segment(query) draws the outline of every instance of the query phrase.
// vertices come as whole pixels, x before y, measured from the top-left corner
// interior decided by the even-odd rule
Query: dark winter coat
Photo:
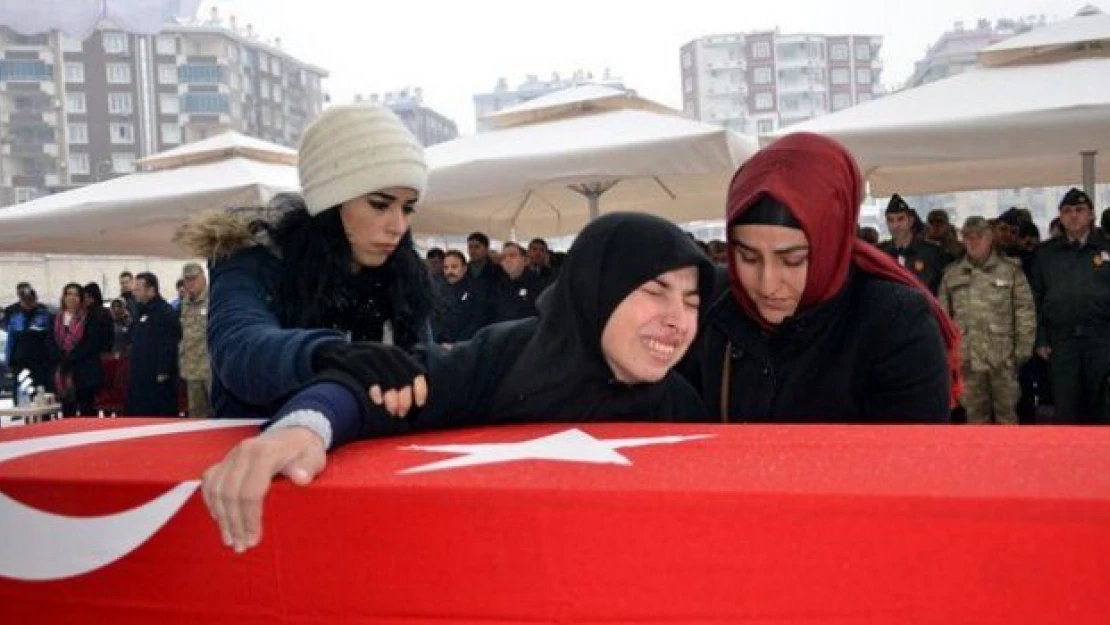
[[[426,405],[406,420],[383,417],[383,411],[369,403],[366,392],[345,375],[330,375],[330,382],[340,382],[361,407],[358,413],[323,414],[330,421],[335,445],[368,436],[438,428],[501,423],[627,421],[706,421],[705,407],[694,389],[673,369],[657,382],[628,384],[616,380],[601,347],[602,334],[616,308],[633,291],[661,274],[687,266],[698,269],[698,288],[704,302],[712,294],[713,270],[708,260],[679,228],[658,218],[641,214],[611,213],[592,222],[576,239],[559,279],[540,300],[538,318],[494,324],[449,351],[435,345],[420,346],[414,354],[427,371],[429,395]],[[279,417],[302,408],[299,394],[280,412]],[[638,247],[651,252],[635,253]]]
[[[55,324],[51,323],[52,335],[49,345],[52,360],[59,372],[72,375],[74,388],[79,394],[94,393],[104,386],[105,380],[104,370],[100,358],[101,349],[104,340],[103,329],[99,320],[90,315],[85,320],[85,326],[81,339],[69,353],[65,353],[60,346],[62,338],[54,335],[53,330]],[[65,314],[59,310],[58,315]]]
[[[133,324],[131,334],[132,338],[130,376],[125,412],[129,416],[176,416],[178,412],[178,346],[181,340],[182,332],[177,313],[165,300],[158,296],[149,302],[137,306],[138,316]],[[158,381],[159,376],[165,376],[162,381]]]
[[[491,306],[489,289],[483,282],[467,273],[456,284],[444,283],[439,293],[442,298],[440,305],[442,316],[441,331],[435,340],[440,343],[453,344],[471,339],[479,330],[488,325],[490,321],[489,312]]]
[[[711,306],[703,333],[683,370],[701,393],[714,419],[730,422],[835,423],[943,422],[948,412],[948,393],[944,347],[936,321],[923,294],[911,287],[854,272],[841,294],[787,321],[767,333],[743,314],[731,292],[725,291]]]
[[[314,377],[312,358],[317,347],[328,342],[355,340],[381,341],[392,311],[388,309],[388,285],[379,285],[379,281],[389,279],[382,271],[366,272],[367,281],[359,283],[360,293],[371,292],[356,309],[345,311],[349,317],[372,321],[358,324],[357,332],[342,330],[344,318],[316,327],[295,327],[282,319],[291,311],[281,309],[278,296],[284,265],[278,248],[269,238],[252,232],[249,221],[230,215],[208,215],[189,226],[205,236],[194,236],[190,245],[198,256],[211,258],[207,337],[212,373],[210,397],[215,417],[252,418],[272,416],[282,403]],[[401,337],[394,327],[395,344],[407,349],[417,342],[431,340],[430,322],[426,317],[422,327]]]
[[[30,310],[25,310],[17,304],[5,317],[5,330],[8,334],[6,350],[7,363],[14,379],[22,369],[28,370],[34,381],[34,386],[43,386],[49,389],[53,389],[52,363],[50,355],[51,331],[51,314],[45,306],[38,304]]]

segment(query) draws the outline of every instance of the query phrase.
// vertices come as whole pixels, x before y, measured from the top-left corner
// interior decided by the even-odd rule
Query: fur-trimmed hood
[[[274,251],[274,246],[265,231],[257,228],[253,231],[251,226],[259,217],[255,214],[208,211],[193,216],[190,220],[178,228],[173,239],[176,244],[188,250],[196,257],[219,260],[245,248],[262,245]]]

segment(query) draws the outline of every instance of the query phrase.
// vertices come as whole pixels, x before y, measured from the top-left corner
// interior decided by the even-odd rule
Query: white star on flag
[[[480,465],[529,460],[541,460],[603,464],[632,465],[631,460],[615,450],[649,445],[672,444],[711,437],[714,435],[661,436],[655,437],[612,439],[598,439],[578,428],[542,437],[513,443],[458,444],[438,445],[414,445],[400,448],[404,450],[460,454],[456,457],[402,470],[400,474],[418,473]]]

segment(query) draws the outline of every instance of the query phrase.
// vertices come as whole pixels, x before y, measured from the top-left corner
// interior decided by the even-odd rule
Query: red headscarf
[[[936,299],[919,281],[887,255],[855,236],[862,193],[862,181],[857,164],[851,154],[840,144],[824,136],[808,133],[795,133],[783,137],[758,152],[737,171],[730,185],[727,202],[727,225],[731,223],[767,195],[788,208],[801,226],[810,246],[807,280],[799,310],[805,310],[832,298],[844,288],[851,267],[861,272],[916,288],[925,295],[939,324],[947,351],[952,383],[952,404],[958,400],[962,387],[960,343],[959,330]],[[732,291],[740,306],[749,317],[764,327],[769,327],[740,282],[734,255],[729,253],[729,267]]]

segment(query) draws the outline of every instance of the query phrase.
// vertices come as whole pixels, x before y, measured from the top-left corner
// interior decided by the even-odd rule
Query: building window
[[[134,165],[135,157],[134,153],[112,153],[112,169],[114,173],[127,174],[135,171]]]
[[[165,144],[180,144],[182,135],[180,125],[176,124],[161,124],[161,130],[162,142]]]
[[[260,84],[260,97],[264,99],[269,99],[271,95],[270,88],[270,84],[263,80]]]
[[[872,80],[871,71],[869,68],[861,68],[857,70],[856,78],[857,83],[863,85],[867,85],[871,84]]]
[[[229,75],[229,84],[232,89],[240,89],[240,78],[237,72],[232,71]]]
[[[838,110],[846,108],[850,105],[850,96],[846,93],[839,93],[834,95],[832,101],[834,110]]]
[[[179,96],[175,94],[160,94],[159,99],[159,109],[162,114],[171,114],[175,115],[179,113],[180,107]]]
[[[188,114],[217,114],[229,112],[229,98],[227,94],[213,93],[190,93],[181,95],[181,112]]]
[[[111,84],[131,84],[131,70],[130,65],[121,63],[107,64],[106,68],[107,82]]]
[[[83,123],[68,123],[67,126],[68,144],[88,144],[88,129],[87,124],[82,122]]]
[[[229,44],[227,48],[227,53],[229,60],[233,62],[237,62],[239,58],[239,47],[234,44]]]
[[[214,64],[188,64],[178,68],[179,79],[181,83],[204,84],[218,84],[222,83],[225,75],[225,68]]]
[[[848,46],[845,44],[836,44],[831,46],[830,53],[830,58],[833,60],[848,60]]]
[[[133,113],[132,96],[130,93],[109,93],[108,99],[109,107],[109,113],[115,115],[129,115]]]
[[[133,123],[122,123],[114,122],[110,124],[110,130],[111,142],[114,144],[133,144],[135,140]]]
[[[842,68],[832,69],[830,76],[832,85],[843,85],[848,84],[849,78],[849,73],[847,69]]]
[[[773,101],[772,94],[767,92],[756,93],[755,102],[755,107],[759,110],[768,110],[773,108]]]
[[[770,133],[774,131],[774,120],[758,120],[758,134],[766,134]]]
[[[770,43],[765,42],[754,43],[752,47],[752,57],[758,59],[765,59],[771,57],[771,52]]]
[[[84,70],[84,66],[82,63],[74,62],[67,62],[64,66],[65,81],[68,83],[83,83],[85,79]]]
[[[692,54],[688,51],[682,53],[682,67],[686,69],[690,69],[693,65],[693,61]],[[303,69],[302,71],[302,83],[303,81]]]
[[[275,75],[281,75],[282,69],[282,65],[280,59],[273,57],[271,59],[271,72]]]
[[[177,84],[178,80],[178,71],[176,65],[163,64],[158,65],[158,82],[161,84]]]
[[[870,46],[866,44],[858,44],[855,48],[855,56],[856,60],[863,61],[869,61],[871,58],[871,53]]]
[[[156,53],[159,55],[176,55],[177,51],[177,43],[175,37],[168,35],[158,35],[156,42]]]
[[[85,94],[81,92],[69,92],[67,95],[67,99],[66,108],[69,113],[79,114],[83,114],[87,112]]]
[[[122,33],[104,33],[102,37],[104,50],[109,54],[126,54],[128,51],[128,36]]]
[[[761,67],[762,68],[755,68],[753,77],[755,84],[769,84],[773,81],[773,76],[771,68]]]
[[[272,126],[272,118],[270,108],[265,106],[262,110],[262,124],[265,126]]]
[[[273,99],[275,103],[282,103],[282,90],[280,86],[273,86],[273,94],[272,92]]]
[[[71,152],[68,157],[69,173],[73,175],[88,175],[90,171],[89,153]]]
[[[53,79],[53,68],[42,61],[0,59],[0,82],[7,81],[28,81],[39,82]]]

